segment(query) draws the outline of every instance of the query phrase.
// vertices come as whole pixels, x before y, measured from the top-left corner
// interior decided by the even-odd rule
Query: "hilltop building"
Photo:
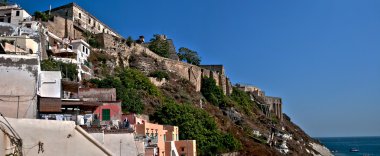
[[[4,22],[9,23],[16,25],[21,25],[21,22],[28,21],[32,20],[32,16],[27,12],[19,6],[16,4],[14,5],[0,6],[0,22]]]
[[[266,103],[270,105],[270,111],[272,111],[277,118],[281,121],[283,120],[282,105],[282,99],[279,97],[277,97],[265,96],[265,99]]]
[[[121,38],[122,36],[105,24],[99,20],[94,16],[75,3],[69,3],[69,4],[54,8],[45,12],[50,14],[53,16],[52,21],[47,22],[46,24],[49,30],[54,31],[52,32],[61,38],[79,39],[83,39],[85,38],[83,33],[89,32],[95,34],[103,34],[101,33],[107,34]]]
[[[262,111],[269,117],[270,117],[269,111],[270,112],[271,112],[281,121],[283,120],[282,105],[282,99],[279,97],[277,97],[265,96],[265,92],[259,88],[255,86],[251,85],[240,84],[236,84],[236,86],[237,88],[250,94],[250,95],[254,97],[254,98],[251,99],[255,100],[259,104]]]

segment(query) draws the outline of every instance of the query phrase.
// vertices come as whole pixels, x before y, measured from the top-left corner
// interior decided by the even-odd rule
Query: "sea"
[[[315,138],[317,139],[329,149],[332,151],[335,156],[380,156],[380,136],[378,137],[335,137]],[[359,150],[359,152],[350,152],[350,148],[355,148]]]

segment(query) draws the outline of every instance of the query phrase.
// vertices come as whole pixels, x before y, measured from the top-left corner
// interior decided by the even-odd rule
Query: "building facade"
[[[277,97],[265,96],[265,99],[266,103],[270,105],[270,111],[281,121],[283,120],[282,105],[282,99],[279,97]]]
[[[58,22],[50,22],[51,26],[50,28],[53,29],[55,25],[60,25],[65,27],[57,31],[64,31],[64,33],[57,33],[60,35],[65,35],[59,37],[67,37],[73,39],[84,39],[83,33],[87,31],[96,34],[103,33],[108,34],[122,38],[118,33],[92,15],[81,7],[74,3],[69,3],[69,4],[58,7],[46,12],[50,12],[51,15],[55,16],[54,19],[55,21],[55,17],[58,17]]]
[[[9,23],[16,25],[20,25],[22,21],[23,22],[26,21],[30,21],[32,18],[30,14],[16,4],[17,5],[14,5],[0,6],[0,22],[4,22]]]

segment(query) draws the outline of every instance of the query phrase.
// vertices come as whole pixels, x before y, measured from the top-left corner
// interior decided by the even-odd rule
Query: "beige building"
[[[94,34],[98,34],[103,33],[113,35],[111,36],[122,37],[118,33],[92,15],[81,7],[74,3],[69,3],[69,4],[54,8],[49,12],[54,16],[53,20],[46,23],[49,30],[60,37],[66,37],[72,39],[84,39],[83,33],[88,31]]]
[[[150,156],[154,155],[163,156],[184,156],[182,155],[191,156],[196,156],[196,140],[179,140],[179,130],[177,126],[162,125],[149,123],[143,122],[145,123],[135,125],[135,128],[137,136],[145,136],[147,140],[145,140],[145,156]]]
[[[23,155],[32,156],[43,155],[66,156],[78,156],[82,155],[105,156],[115,155],[101,143],[95,139],[79,126],[76,126],[74,122],[70,121],[39,120],[35,119],[22,119],[4,118],[0,117],[0,126],[3,131],[0,131],[0,155]],[[108,143],[108,138],[104,141]],[[8,127],[12,127],[11,131]],[[18,143],[18,141],[22,141],[22,143]],[[117,139],[118,142],[121,139]]]
[[[262,97],[265,96],[265,92],[259,88],[255,86],[251,85],[237,84],[236,83],[236,87],[241,90],[247,92],[254,94],[254,95]]]
[[[0,82],[0,111],[3,115],[7,117],[18,118],[36,118],[37,110],[37,82],[40,70],[40,68],[37,56],[19,55],[5,55],[0,55],[0,74],[2,78]]]
[[[31,16],[31,15],[26,12],[26,11],[16,4],[17,5],[0,6],[0,22],[10,23],[15,25],[19,25],[24,21],[30,21],[32,17]]]
[[[265,99],[266,103],[270,105],[270,106],[269,110],[274,113],[275,116],[281,121],[283,120],[282,107],[282,99],[279,97],[274,97],[266,96]]]
[[[16,43],[16,47],[23,50],[24,52],[22,53],[27,54],[37,54],[39,50],[39,44],[31,38],[27,36],[7,36],[3,37],[0,37],[0,40],[5,41],[12,42],[14,48],[14,43]],[[10,49],[10,51],[5,53],[12,53],[15,51]],[[4,47],[4,43],[2,43],[3,45]]]

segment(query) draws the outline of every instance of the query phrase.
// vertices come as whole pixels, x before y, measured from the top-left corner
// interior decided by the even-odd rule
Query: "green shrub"
[[[94,38],[88,38],[88,42],[91,47],[96,48],[101,48],[102,47],[100,43]]]
[[[201,87],[201,91],[202,95],[206,98],[206,100],[214,105],[222,107],[222,106],[226,106],[225,105],[226,100],[222,90],[217,86],[215,81],[213,78],[209,77],[204,77],[202,78]]]
[[[179,48],[177,55],[178,55],[180,60],[183,61],[185,61],[190,64],[197,65],[197,66],[200,65],[201,61],[201,59],[197,52],[184,47],[180,47],[182,48]]]
[[[243,109],[244,112],[249,115],[251,114],[254,108],[255,104],[251,99],[250,95],[247,93],[243,91],[238,89],[239,88],[233,88],[233,91],[230,97],[233,101],[235,101],[238,107],[242,109]]]
[[[36,11],[34,14],[35,18],[38,19],[42,19],[40,20],[46,22],[52,18],[53,17],[43,12]]]
[[[149,44],[148,48],[155,53],[163,57],[168,58],[169,58],[170,55],[169,52],[170,47],[168,42],[165,40],[159,38],[158,35],[154,35],[154,37],[152,38],[150,43]]]
[[[181,131],[180,136],[180,140],[197,140],[197,150],[199,155],[215,155],[226,152],[238,151],[241,147],[241,143],[230,134],[226,134],[220,131],[217,127],[217,125],[213,117],[212,117],[204,110],[195,107],[191,105],[185,104],[180,105],[172,101],[166,101],[163,105],[158,108],[154,114],[150,116],[150,119],[155,122],[162,124],[173,125],[177,125]]]
[[[134,41],[131,36],[129,36],[126,41],[126,43],[130,48],[134,42]]]
[[[100,88],[116,88],[117,94],[117,99],[122,100],[123,111],[125,112],[142,113],[144,109],[144,104],[142,101],[142,95],[146,94],[158,97],[161,94],[157,87],[153,85],[150,81],[144,74],[139,71],[135,69],[124,69],[119,73],[114,76],[108,76],[101,80],[95,79],[91,79],[90,82],[94,84]]]
[[[159,70],[157,70],[152,72],[148,75],[151,77],[154,77],[161,81],[161,80],[165,78],[167,80],[169,80],[169,74],[165,71]]]
[[[71,80],[76,80],[77,78],[78,73],[77,69],[77,65],[72,63],[66,63],[59,61],[57,61],[50,59],[46,60],[41,61],[41,70],[44,71],[61,71],[62,73],[62,77],[64,78],[68,78]]]

